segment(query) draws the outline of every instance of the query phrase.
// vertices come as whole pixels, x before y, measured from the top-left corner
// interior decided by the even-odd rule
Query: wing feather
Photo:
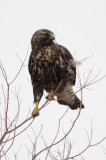
[[[76,79],[76,64],[73,57],[69,51],[67,51],[69,50],[64,47],[60,45],[61,54],[62,54],[64,60],[67,64],[67,68],[70,78],[72,85],[75,85]]]

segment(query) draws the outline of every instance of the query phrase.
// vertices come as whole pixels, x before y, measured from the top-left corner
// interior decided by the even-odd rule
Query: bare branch
[[[23,63],[21,60],[22,63],[20,68],[18,72],[14,78],[9,84],[11,85],[16,79],[20,73],[23,67],[27,57],[29,48],[28,47],[27,53],[23,61]]]
[[[71,127],[65,136],[60,139],[60,140],[55,143],[54,143],[51,145],[45,148],[39,152],[33,157],[35,158],[36,157],[43,152],[48,149],[51,148],[56,145],[63,141],[69,134],[72,130],[74,126],[80,115],[81,109],[81,107],[76,118],[73,123]]]
[[[103,142],[106,138],[105,136],[104,138],[97,143],[91,145],[89,141],[89,143],[87,147],[82,151],[78,154],[76,154],[76,155],[69,158],[68,159],[73,159],[79,156],[80,156],[88,150],[89,148],[94,147],[98,145]],[[67,160],[67,159],[63,159],[66,160]]]

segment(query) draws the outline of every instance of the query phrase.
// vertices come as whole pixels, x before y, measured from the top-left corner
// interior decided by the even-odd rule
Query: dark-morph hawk
[[[73,86],[75,85],[76,77],[76,64],[72,56],[68,50],[64,47],[54,42],[55,37],[53,33],[53,32],[50,31],[46,29],[42,29],[37,31],[36,31],[32,37],[31,41],[31,45],[32,49],[30,57],[28,66],[31,77],[33,89],[34,99],[34,103],[36,103],[36,107],[32,113],[33,118],[38,115],[39,115],[38,106],[40,100],[43,94],[44,90],[48,92],[49,93],[48,97],[50,101],[55,95],[57,98],[58,103],[65,105],[68,105],[72,110],[79,108],[84,108],[84,106],[79,99],[75,94],[73,90]]]

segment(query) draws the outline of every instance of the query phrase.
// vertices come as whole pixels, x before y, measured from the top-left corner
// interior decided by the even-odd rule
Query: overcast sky
[[[93,56],[84,62],[78,67],[83,83],[85,75],[85,79],[89,73],[89,71],[93,69],[91,79],[97,75],[100,71],[100,75],[96,78],[98,79],[105,75],[106,75],[106,0],[16,0],[0,0],[0,60],[3,64],[6,70],[9,81],[13,79],[17,72],[21,64],[17,55],[23,60],[28,50],[28,57],[25,63],[27,66],[27,64],[31,49],[30,48],[30,41],[33,34],[36,30],[44,28],[51,30],[55,34],[56,38],[56,42],[68,48],[74,57],[77,62],[88,57]],[[84,128],[90,130],[91,118],[93,125],[93,142],[95,143],[106,135],[106,79],[103,80],[93,85],[87,89],[83,90],[83,101],[85,105],[85,110],[81,114],[75,130],[73,132],[71,137],[73,141],[76,140],[76,147],[79,143],[83,146],[85,139],[81,138],[81,136],[84,132]],[[58,120],[65,111],[67,107],[58,105],[56,102],[51,102],[48,107],[43,110],[40,115],[35,121],[32,126],[39,132],[40,127],[38,126],[44,125],[43,133],[47,132],[46,133],[45,138],[49,135],[55,136],[51,132],[56,129]],[[22,111],[23,113],[25,109],[26,116],[29,109],[33,111],[33,101],[32,88],[30,82],[29,84],[30,78],[26,65],[24,68],[15,85],[18,89],[20,83],[21,85],[20,93],[23,100]],[[86,160],[96,159],[97,160],[104,160],[106,157],[103,153],[102,145],[96,149],[98,150],[89,149],[91,150],[84,154]],[[27,155],[27,150],[24,144],[29,145],[28,136],[26,133],[26,138],[23,136],[18,138],[21,141],[19,146],[22,145],[22,149],[19,156],[21,155],[23,150]],[[63,122],[64,125],[62,126],[63,130],[68,129],[65,127],[69,126],[69,119],[75,114],[76,116],[76,110],[75,112],[71,110],[67,114],[67,118]],[[27,156],[23,155],[23,159],[27,160]],[[28,130],[28,134],[31,134],[31,130]],[[14,110],[14,105],[11,105],[12,109]],[[75,90],[78,89],[76,84]],[[105,147],[106,149],[106,143],[104,143]],[[17,147],[15,149],[17,152]],[[80,94],[77,95],[80,97]],[[42,102],[43,104],[44,98]],[[12,102],[13,104],[16,102]],[[77,83],[78,85],[78,78]]]

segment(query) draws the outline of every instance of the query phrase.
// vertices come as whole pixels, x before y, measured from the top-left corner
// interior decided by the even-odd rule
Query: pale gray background
[[[92,57],[82,63],[79,67],[79,71],[82,77],[82,83],[83,81],[83,74],[87,77],[89,70],[93,69],[91,79],[97,75],[100,70],[102,70],[97,80],[106,74],[106,0],[16,0],[1,0],[0,3],[0,58],[6,70],[9,81],[11,81],[17,72],[21,64],[16,54],[16,52],[23,61],[28,49],[28,56],[29,58],[30,52],[30,43],[31,37],[36,30],[44,28],[50,29],[56,36],[56,42],[68,48],[74,57],[78,61],[84,59],[93,55]],[[72,153],[78,154],[87,144],[87,136],[85,130],[86,129],[90,137],[91,123],[92,118],[93,139],[93,143],[95,143],[102,139],[106,134],[106,79],[103,80],[93,85],[88,89],[83,91],[83,101],[85,105],[85,110],[82,111],[79,119],[73,131],[70,136],[70,141],[74,142]],[[50,145],[49,140],[53,139],[57,130],[58,124],[58,120],[62,115],[65,111],[67,107],[59,105],[55,102],[51,102],[45,109],[41,111],[40,115],[34,122],[32,126],[35,130],[36,135],[38,133],[42,123],[43,125],[43,136]],[[30,114],[33,109],[33,101],[32,88],[30,82],[30,77],[28,73],[27,66],[25,66],[13,87],[13,89],[16,85],[17,91],[20,84],[20,95],[23,100],[21,108],[21,116],[23,120],[27,114],[30,107]],[[30,149],[32,147],[27,134],[34,136],[30,128],[25,133],[17,138],[15,144],[9,154],[10,159],[13,159],[13,149],[15,153],[21,147],[20,151],[18,155],[18,160],[24,159],[28,160],[27,150],[26,146]],[[103,152],[104,150],[102,146],[106,147],[106,142],[94,148],[89,149],[83,156],[86,160],[102,160],[106,159],[106,156]],[[65,117],[62,122],[62,130],[67,131],[71,123],[70,118],[73,120],[77,114],[77,111],[70,110]],[[9,114],[14,115],[16,103],[14,97],[11,103],[12,112]],[[38,149],[42,146],[43,142],[38,143]],[[75,87],[75,91],[79,88]],[[43,98],[41,105],[45,99]],[[25,64],[27,65],[28,58]]]

